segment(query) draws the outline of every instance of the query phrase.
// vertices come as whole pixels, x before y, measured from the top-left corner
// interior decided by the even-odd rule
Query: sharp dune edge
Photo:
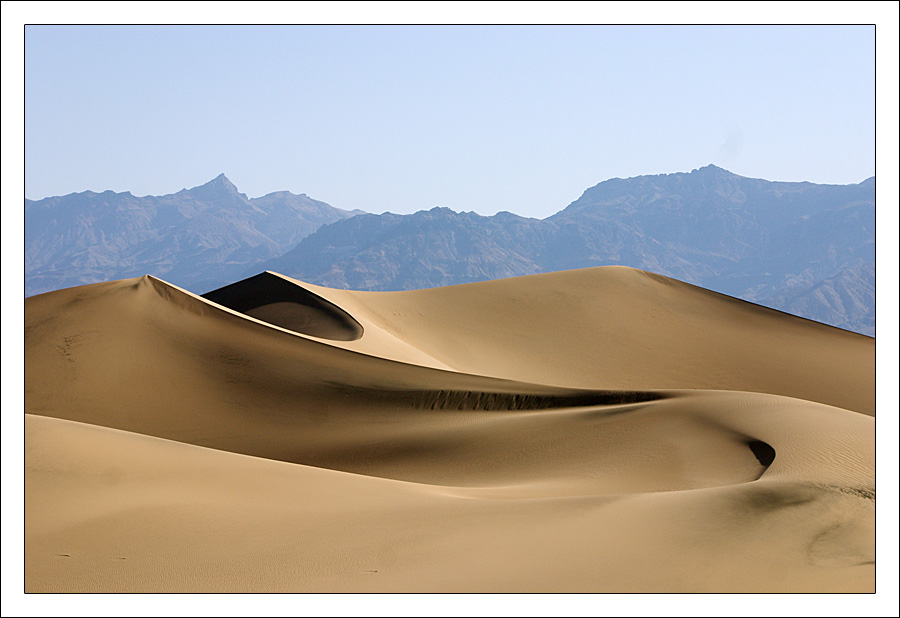
[[[150,276],[61,290],[26,299],[25,580],[27,592],[872,592],[875,585],[874,340],[719,295],[660,276],[624,267],[605,267],[408,292],[359,292],[321,288],[268,272],[199,297]]]

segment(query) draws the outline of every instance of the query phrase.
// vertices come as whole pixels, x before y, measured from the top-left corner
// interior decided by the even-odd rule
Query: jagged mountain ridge
[[[319,285],[364,290],[398,290],[424,288],[601,265],[626,265],[662,274],[726,294],[853,331],[875,335],[874,177],[855,185],[822,185],[745,178],[711,165],[691,172],[606,180],[590,188],[567,207],[543,221],[504,212],[489,217],[440,207],[407,215],[348,212],[284,190],[249,200],[223,175],[199,187],[164,196],[135,197],[131,193],[87,192],[26,202],[26,296],[70,286],[151,274],[200,294],[269,269]]]
[[[26,296],[71,286],[151,274],[188,289],[202,291],[233,282],[249,266],[282,254],[320,226],[359,213],[342,210],[308,197],[283,191],[252,199],[239,192],[223,173],[208,183],[169,195],[136,197],[129,192],[84,192],[32,201],[25,199],[25,234]]]

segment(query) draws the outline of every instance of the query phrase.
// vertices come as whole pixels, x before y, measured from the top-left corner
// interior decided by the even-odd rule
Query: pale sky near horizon
[[[160,195],[203,184],[223,171],[250,198],[281,190],[303,193],[341,208],[406,213],[438,206],[487,214],[503,210],[543,218],[565,207],[587,188],[609,178],[688,171],[712,163],[746,177],[837,184],[857,183],[875,174],[875,26],[25,26],[25,194],[30,200],[88,190]]]

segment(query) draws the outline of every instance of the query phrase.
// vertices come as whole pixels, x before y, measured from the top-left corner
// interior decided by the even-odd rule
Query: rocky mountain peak
[[[246,200],[248,196],[239,192],[236,186],[226,177],[223,172],[210,181],[204,184],[188,190],[187,191],[193,198],[206,201],[216,201],[224,198],[230,201],[236,198]]]

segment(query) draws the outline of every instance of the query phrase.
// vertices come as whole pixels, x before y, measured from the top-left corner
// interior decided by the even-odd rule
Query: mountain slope
[[[853,185],[818,185],[805,182],[776,182],[742,177],[712,165],[691,172],[606,180],[590,188],[566,208],[543,221],[503,212],[491,217],[439,208],[408,215],[350,213],[304,196],[281,191],[250,200],[222,175],[202,186],[161,197],[136,197],[128,193],[83,193],[26,202],[26,295],[76,285],[153,273],[199,294],[269,269],[328,287],[384,291],[418,289],[603,265],[623,265],[651,271],[749,301],[872,336],[875,332],[874,283],[875,178]]]
[[[129,192],[86,192],[25,202],[25,228],[26,296],[66,287],[148,274],[163,276],[177,284],[192,289],[205,290],[231,282],[250,265],[279,255],[320,226],[356,214],[336,208],[303,195],[280,192],[249,200],[223,174],[206,184],[169,195],[136,197]]]
[[[357,216],[341,225],[325,225],[317,234],[282,256],[265,263],[264,269],[294,274],[301,271],[306,279],[331,287],[365,290],[395,290],[427,288],[538,273],[544,270],[536,263],[533,248],[546,242],[546,226],[540,221],[506,213],[486,217],[471,213],[457,213],[445,207],[408,215],[382,214]],[[244,273],[248,275],[260,271],[257,266]]]

